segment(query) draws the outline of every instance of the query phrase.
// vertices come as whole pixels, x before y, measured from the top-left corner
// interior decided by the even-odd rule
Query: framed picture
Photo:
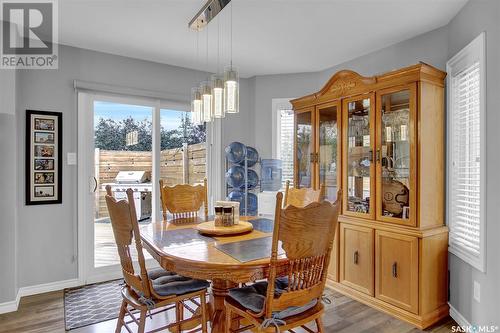
[[[53,158],[54,156],[54,145],[35,145],[34,148],[34,152],[35,152],[34,156],[37,157],[49,157]]]
[[[26,110],[26,205],[57,204],[62,202],[62,113],[42,111]]]
[[[54,144],[54,134],[49,132],[36,132],[38,131],[34,132],[34,142],[37,143],[50,144]]]
[[[34,183],[37,184],[54,184],[54,172],[35,172],[35,176]]]
[[[38,198],[52,198],[54,195],[54,186],[35,186],[34,189],[34,196]]]

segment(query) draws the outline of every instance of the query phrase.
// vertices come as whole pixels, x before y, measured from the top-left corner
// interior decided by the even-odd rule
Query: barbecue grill
[[[116,199],[118,200],[123,199],[127,199],[126,191],[129,187],[134,191],[133,196],[136,209],[137,219],[140,221],[151,217],[152,207],[152,184],[150,181],[149,173],[145,171],[119,171],[113,182],[115,183],[106,183],[102,185],[103,189],[108,185],[110,185]]]

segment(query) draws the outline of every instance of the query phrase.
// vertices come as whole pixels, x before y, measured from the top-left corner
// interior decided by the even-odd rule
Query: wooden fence
[[[142,151],[114,151],[95,149],[95,176],[98,182],[99,196],[96,196],[95,208],[96,206],[95,217],[98,218],[107,217],[108,213],[104,197],[106,192],[102,188],[102,184],[109,183],[113,183],[115,178],[119,171],[146,171],[151,175],[152,167],[152,152]],[[172,185],[184,183],[195,184],[202,183],[206,173],[206,151],[205,144],[194,144],[178,148],[161,151],[160,158],[160,176],[167,184]]]

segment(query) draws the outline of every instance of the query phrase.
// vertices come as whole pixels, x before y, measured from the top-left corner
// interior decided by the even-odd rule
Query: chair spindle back
[[[189,221],[198,219],[198,213],[203,204],[204,208],[204,217],[206,221],[208,218],[208,201],[207,180],[205,177],[203,185],[197,185],[181,184],[173,186],[169,186],[164,184],[163,180],[160,180],[160,190],[163,212],[163,216],[164,220],[167,220],[167,210],[173,215],[173,220],[184,220]]]
[[[284,203],[284,207],[291,205],[298,207],[304,207],[308,205],[313,202],[319,202],[323,200],[325,195],[325,188],[323,183],[318,191],[311,188],[290,188],[290,181],[287,180],[286,183]]]
[[[290,205],[283,209],[282,204],[283,196],[281,192],[277,194],[275,217],[275,224],[273,235],[270,275],[268,281],[266,305],[264,309],[266,318],[271,318],[272,312],[282,310],[292,306],[302,306],[316,299],[320,300],[325,287],[328,267],[340,210],[342,197],[339,190],[336,202],[332,203],[325,201],[311,203],[305,207],[297,207]],[[274,297],[276,276],[278,269],[278,247],[280,242],[288,260],[285,271],[288,278],[288,289],[278,297]]]
[[[121,200],[117,201],[113,196],[110,185],[109,184],[106,188],[107,195],[105,197],[111,221],[113,231],[120,259],[124,279],[126,284],[138,292],[149,298],[151,295],[151,287],[146,268],[138,222],[136,214],[136,210],[133,197],[133,190],[129,188],[126,192],[128,200]],[[140,275],[134,272],[133,262],[130,251],[130,247],[132,244],[132,238],[134,239],[137,252],[140,271]]]

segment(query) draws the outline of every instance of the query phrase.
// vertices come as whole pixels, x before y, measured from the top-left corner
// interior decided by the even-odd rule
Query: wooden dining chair
[[[126,191],[128,200],[117,201],[112,194],[109,184],[106,188],[106,201],[122,269],[125,285],[122,291],[122,302],[115,332],[119,333],[124,326],[128,332],[132,332],[130,324],[135,323],[138,328],[137,332],[144,333],[147,317],[171,310],[175,311],[176,321],[165,326],[151,331],[156,332],[164,329],[168,329],[178,332],[186,325],[192,325],[201,322],[200,327],[192,332],[207,332],[207,320],[206,297],[208,282],[189,278],[161,269],[147,271],[133,197],[132,188]],[[139,272],[135,273],[131,253],[132,239],[134,239],[138,257]],[[184,313],[185,309],[191,313],[190,318],[184,319]],[[127,314],[131,319],[126,320]]]
[[[258,332],[288,331],[300,326],[309,332],[315,332],[304,325],[315,320],[318,332],[324,332],[321,316],[325,310],[321,301],[326,282],[327,272],[341,204],[341,194],[334,204],[327,201],[314,202],[304,207],[297,207],[290,205],[282,209],[282,193],[278,193],[275,214],[275,227],[273,233],[270,267],[268,280],[240,288],[231,289],[225,300],[226,314],[225,333],[239,332],[249,329]],[[278,258],[278,250],[280,241],[287,259]],[[234,328],[244,319],[249,324],[243,328]]]
[[[296,207],[304,207],[313,202],[319,202],[323,200],[325,196],[325,188],[323,183],[318,191],[311,188],[290,188],[290,181],[287,179],[286,184],[284,202],[284,206],[292,205]]]
[[[184,220],[188,221],[197,220],[200,208],[204,205],[204,217],[206,222],[208,219],[208,195],[207,180],[205,177],[203,185],[197,185],[181,184],[170,186],[164,184],[163,180],[160,180],[160,193],[162,204],[164,220],[167,220],[167,211],[172,214],[174,220]]]

